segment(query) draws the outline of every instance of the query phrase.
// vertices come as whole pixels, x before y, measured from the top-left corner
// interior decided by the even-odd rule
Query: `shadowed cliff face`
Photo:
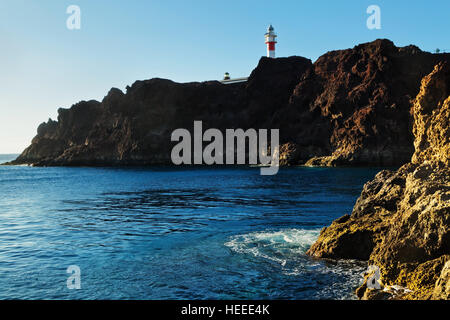
[[[262,58],[246,83],[227,85],[214,81],[198,83],[176,83],[162,78],[135,82],[125,93],[113,88],[101,102],[91,101],[82,101],[68,109],[59,109],[58,121],[50,121],[39,126],[37,137],[13,164],[31,163],[37,165],[145,165],[170,163],[170,151],[173,145],[170,141],[170,133],[177,128],[192,129],[194,120],[203,120],[203,129],[216,128],[223,130],[227,128],[279,128],[282,146],[281,164],[338,165],[400,165],[409,160],[413,151],[411,128],[410,100],[418,93],[421,78],[430,72],[438,61],[450,59],[448,54],[435,55],[423,52],[413,46],[398,49],[389,40],[378,40],[347,50],[329,52],[321,57],[313,64],[307,58],[295,57],[273,59]]]
[[[347,215],[335,221],[321,232],[320,237],[307,253],[313,256],[325,258],[349,258],[367,260],[381,269],[382,281],[385,286],[396,284],[407,287],[412,291],[403,298],[429,299],[450,299],[450,166],[450,63],[440,63],[434,68],[433,72],[423,78],[420,91],[414,102],[413,109],[414,120],[415,152],[411,161],[394,172],[385,170],[377,174],[374,180],[367,183],[355,205],[351,216]],[[379,292],[367,290],[365,283],[358,291],[359,297],[370,298],[380,298]]]
[[[58,122],[50,121],[39,126],[38,133],[31,144],[14,163],[32,163],[36,165],[142,165],[171,163],[170,152],[173,145],[170,140],[171,133],[178,128],[185,128],[192,131],[194,119],[203,121],[203,129],[216,128],[223,130],[227,128],[270,128],[271,115],[282,106],[287,104],[290,94],[304,72],[312,67],[311,60],[299,57],[275,59],[262,58],[257,68],[252,72],[247,83],[241,84],[225,85],[215,81],[196,83],[177,83],[162,79],[154,79],[136,82],[123,93],[118,89],[112,88],[102,102],[90,101],[82,101],[68,109],[58,109]]]

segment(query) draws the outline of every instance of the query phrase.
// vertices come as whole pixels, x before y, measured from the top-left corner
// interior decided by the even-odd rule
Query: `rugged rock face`
[[[102,102],[90,101],[83,101],[67,109],[58,109],[58,122],[49,120],[39,126],[37,135],[30,146],[12,163],[32,163],[36,165],[135,165],[170,164],[171,134],[176,128],[186,128],[192,132],[194,120],[203,121],[203,131],[210,127],[224,130],[228,128],[270,128],[271,115],[275,110],[288,102],[289,94],[298,82],[303,73],[311,67],[311,60],[299,57],[274,59],[262,58],[257,68],[252,72],[247,83],[243,84],[225,85],[215,81],[199,83],[177,83],[162,79],[154,79],[136,82],[124,93],[118,89],[112,88]],[[268,94],[269,88],[272,93]]]
[[[436,282],[432,298],[435,299],[439,299],[441,300],[446,299],[448,300],[450,296],[450,261],[448,261],[442,269],[441,274],[439,278]]]
[[[448,59],[448,56],[438,56],[423,52],[415,46],[397,48],[390,40],[377,40],[371,43],[359,45],[352,49],[330,52],[322,56],[314,63],[314,67],[297,85],[291,97],[290,111],[286,112],[284,123],[299,123],[304,124],[292,130],[291,135],[299,138],[295,141],[299,144],[301,150],[311,150],[302,160],[307,161],[307,165],[398,165],[408,162],[414,150],[411,131],[412,119],[410,113],[411,101],[418,93],[421,79],[433,70],[434,65],[441,59]],[[288,122],[289,118],[297,121]]]
[[[450,299],[450,285],[449,269],[450,253],[450,63],[440,63],[422,81],[421,89],[414,102],[413,110],[414,120],[415,152],[410,163],[406,164],[396,171],[382,171],[376,175],[375,179],[367,183],[355,205],[351,216],[347,215],[333,222],[331,226],[323,229],[318,240],[307,253],[315,257],[340,259],[345,258],[368,260],[370,265],[377,265],[381,270],[381,280],[384,286],[397,285],[406,287],[413,291],[405,294],[403,298],[434,299]],[[360,297],[379,297],[379,295],[371,293],[364,286],[357,291]]]
[[[211,127],[220,129],[231,128],[280,128],[282,147],[281,164],[338,165],[399,165],[408,162],[413,152],[413,141],[411,131],[410,99],[417,95],[421,78],[430,72],[437,62],[450,59],[450,55],[426,53],[413,46],[398,48],[390,40],[377,40],[346,50],[329,52],[321,57],[313,64],[307,58],[295,57],[272,59],[262,58],[245,84],[224,85],[216,81],[197,83],[175,83],[169,80],[157,79],[136,82],[124,92],[113,88],[102,101],[82,101],[67,109],[59,109],[58,121],[50,121],[39,126],[37,137],[13,164],[58,165],[140,165],[170,163],[170,133],[177,128],[192,128],[194,120],[203,120],[204,130]]]

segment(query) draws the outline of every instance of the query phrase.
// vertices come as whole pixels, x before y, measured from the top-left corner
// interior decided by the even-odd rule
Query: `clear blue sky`
[[[411,1],[321,0],[266,1],[260,0],[194,0],[190,1],[88,0],[0,0],[0,35],[1,39],[0,62],[0,153],[18,153],[28,146],[39,124],[51,117],[55,120],[57,108],[70,106],[79,100],[102,99],[111,87],[123,88],[136,80],[160,77],[182,82],[220,79],[226,70],[234,77],[248,75],[265,53],[263,35],[269,23],[273,24],[278,35],[277,56],[301,55],[314,60],[326,51],[347,48],[379,38],[389,38],[399,46],[415,44],[424,50],[433,50],[438,47],[450,50],[450,0]],[[370,30],[366,28],[367,7],[372,4],[380,5],[382,30]],[[81,30],[66,29],[67,7],[74,4],[81,8]]]

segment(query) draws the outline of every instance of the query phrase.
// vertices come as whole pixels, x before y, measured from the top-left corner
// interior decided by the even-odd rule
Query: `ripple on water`
[[[0,299],[22,298],[43,299],[207,299],[329,299],[350,297],[360,278],[358,263],[351,261],[337,263],[318,261],[306,256],[305,252],[317,237],[320,229],[342,214],[350,212],[363,184],[374,176],[380,169],[302,168],[281,168],[276,176],[260,176],[258,168],[204,169],[170,168],[45,168],[0,166]],[[67,268],[71,264],[79,265],[82,271],[83,290],[66,290]]]

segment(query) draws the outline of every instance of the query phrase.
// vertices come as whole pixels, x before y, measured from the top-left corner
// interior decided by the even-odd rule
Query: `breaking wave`
[[[234,252],[244,254],[248,254],[275,262],[279,263],[284,267],[291,259],[296,260],[300,256],[304,256],[306,252],[318,237],[320,230],[318,229],[309,230],[303,229],[288,229],[280,231],[273,231],[255,232],[247,234],[234,236],[224,245],[228,247]]]
[[[363,278],[361,275],[366,268],[365,264],[354,260],[324,261],[314,259],[306,255],[306,252],[319,236],[320,229],[284,229],[286,230],[254,232],[246,234],[233,236],[225,244],[232,252],[246,256],[249,260],[261,259],[260,262],[265,262],[275,267],[272,271],[276,270],[280,274],[308,284],[315,289],[309,298],[318,299],[328,299],[332,297],[335,299],[355,299],[354,289],[360,285]]]

